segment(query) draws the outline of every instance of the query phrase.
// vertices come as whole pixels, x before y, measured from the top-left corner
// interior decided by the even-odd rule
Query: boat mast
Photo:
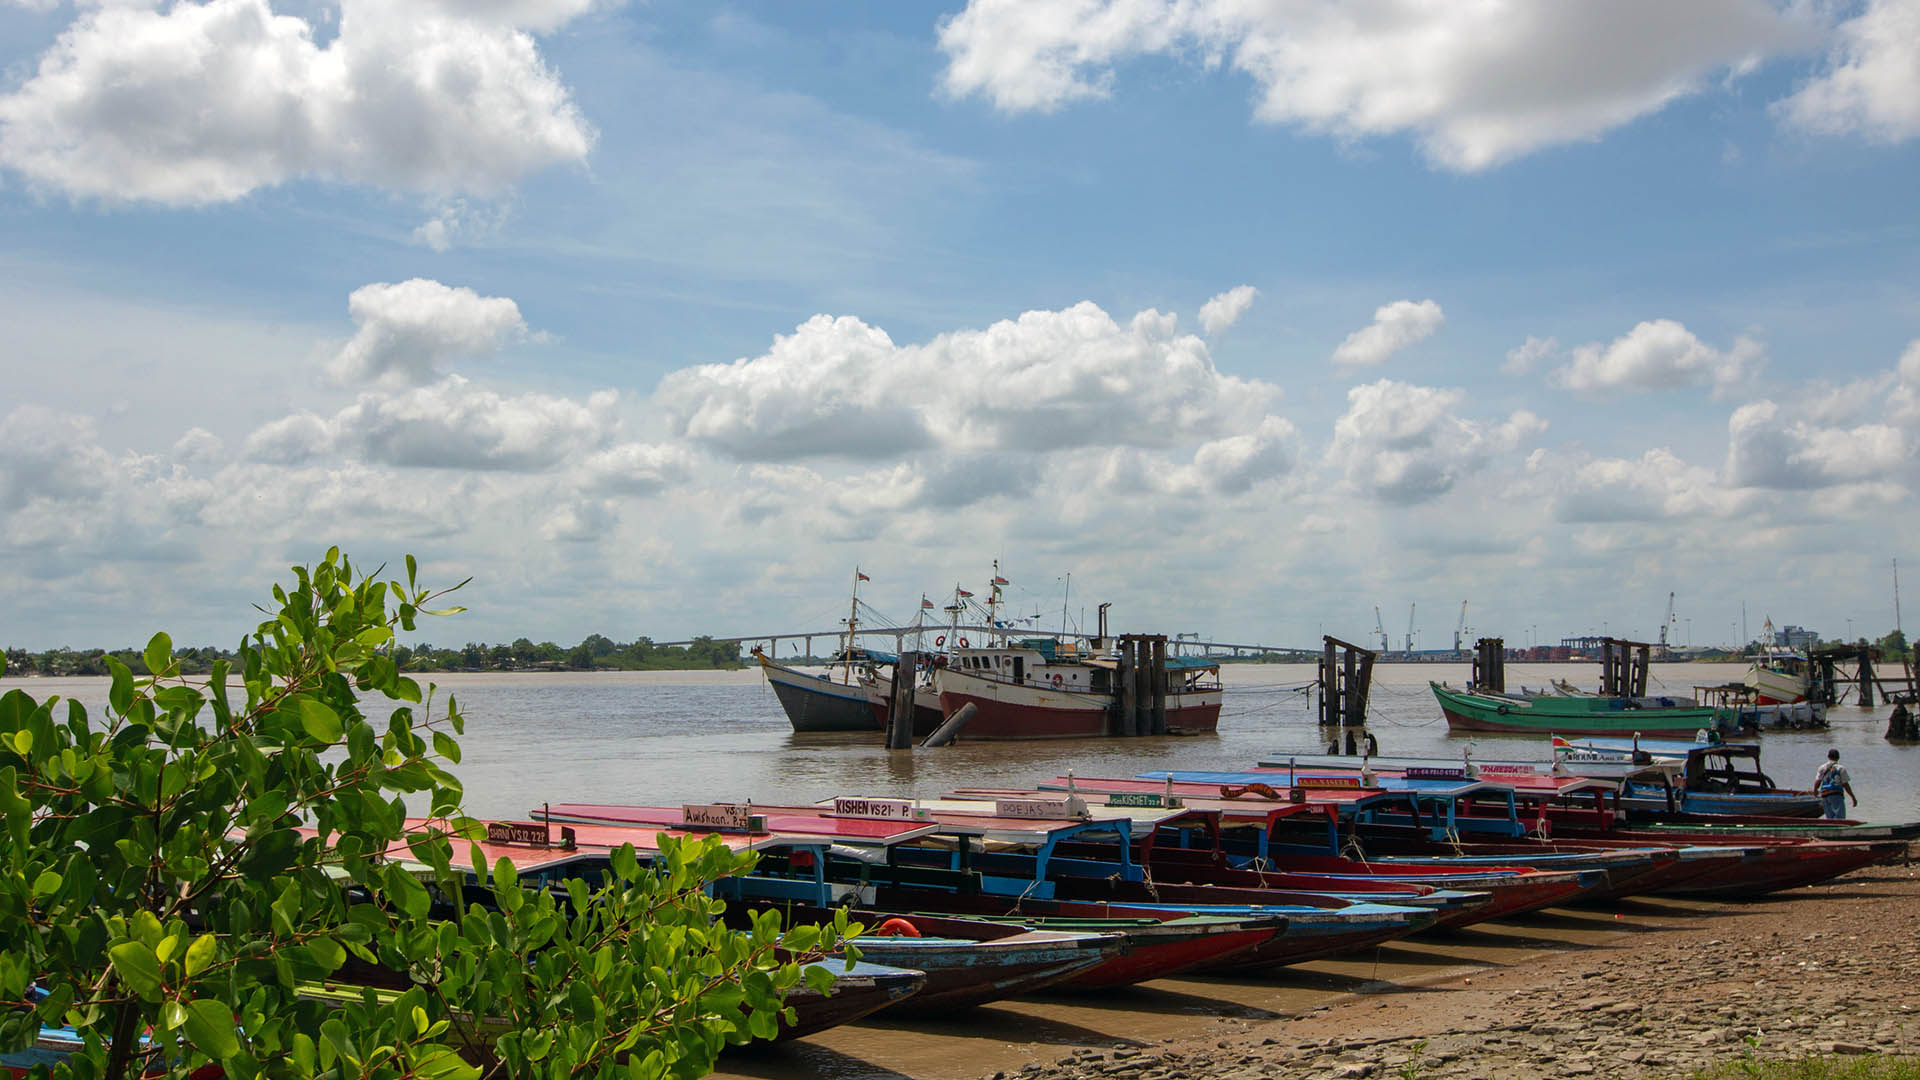
[[[950,656],[958,650],[958,621],[963,609],[963,596],[967,595],[958,584],[955,585],[953,601],[946,609],[950,616],[950,625],[946,645],[947,650]]]
[[[1901,618],[1898,581],[1897,558],[1893,558],[1892,563],[1893,585],[1893,593],[1896,621],[1896,632],[1901,631]]]
[[[865,577],[856,565],[852,586],[849,615],[846,621],[846,632],[843,645],[843,684],[851,685],[852,652],[857,624],[858,596],[858,585]]]
[[[998,617],[998,608],[1003,603],[1002,589],[1006,582],[1000,571],[997,558],[992,563],[993,572],[989,584],[989,593],[988,608],[989,616],[988,625],[992,628],[1000,646],[1004,647],[1008,640],[1008,635]]]
[[[1068,601],[1070,596],[1071,580],[1071,571],[1065,574],[1065,584],[1063,592],[1062,619],[1060,635],[1063,639],[1067,635]]]

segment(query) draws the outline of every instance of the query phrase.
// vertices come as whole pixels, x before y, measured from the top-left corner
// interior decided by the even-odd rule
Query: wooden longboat
[[[1310,880],[1325,880],[1333,891],[1378,883],[1391,887],[1411,885],[1487,895],[1485,906],[1440,916],[1440,925],[1463,926],[1474,922],[1508,917],[1568,902],[1598,886],[1599,875],[1591,871],[1537,869],[1518,860],[1507,866],[1410,865],[1355,859],[1341,854],[1339,806],[1366,794],[1361,788],[1304,790],[1301,802],[1270,802],[1253,793],[1243,799],[1221,797],[1220,785],[1174,784],[1175,796],[1186,808],[1219,814],[1218,854],[1193,852],[1189,838],[1174,835],[1145,847],[1142,862],[1178,864],[1182,873],[1209,874],[1194,863],[1224,861],[1225,867],[1255,874],[1255,880],[1288,874],[1304,875],[1294,881],[1296,888]],[[1166,784],[1140,780],[1061,777],[1040,786],[1056,791],[1072,787],[1090,801],[1124,799],[1165,798]]]
[[[630,843],[643,860],[659,856],[662,836],[684,840],[716,834],[733,850],[765,850],[779,846],[772,836],[688,831],[679,819],[656,827],[628,828],[558,826],[546,821],[514,822],[473,821],[487,839],[473,845],[489,867],[502,857],[511,862],[521,883],[555,886],[576,878],[595,883],[609,870],[613,849]],[[911,997],[928,981],[924,972],[867,962],[852,964],[831,960],[814,965],[834,975],[832,990],[825,994],[802,982],[790,990],[783,1004],[797,1014],[792,1024],[783,1019],[777,1041],[798,1038],[855,1020]],[[409,818],[404,825],[410,835],[437,833],[448,836],[454,846],[455,866],[463,865],[463,847],[472,841],[445,819]],[[404,840],[389,847],[380,857],[406,865],[424,875],[427,871]],[[484,893],[484,883],[468,882]]]
[[[1055,901],[1035,896],[1009,898],[979,891],[979,873],[898,864],[897,848],[939,832],[935,823],[913,819],[877,819],[812,807],[754,806],[778,839],[769,841],[764,873],[727,883],[742,901],[812,904],[818,909],[851,902],[863,918],[905,913],[1018,920],[1031,928],[1121,934],[1125,945],[1119,953],[1064,980],[1063,985],[1080,988],[1119,986],[1189,971],[1252,949],[1286,929],[1284,916],[1186,917],[1176,912]],[[679,820],[677,808],[589,804],[552,804],[534,812],[555,822],[574,822],[576,827],[652,828]],[[850,799],[873,812],[903,806],[898,799]],[[934,880],[943,887],[920,889],[913,883]],[[792,854],[804,856],[794,865]]]
[[[1552,696],[1527,697],[1473,694],[1437,683],[1429,683],[1451,731],[1579,735],[1630,736],[1640,732],[1693,735],[1696,731],[1728,728],[1728,714],[1711,706],[1679,705],[1668,707],[1640,707],[1630,699]]]
[[[1701,872],[1678,879],[1656,876],[1625,891],[1616,886],[1597,891],[1604,897],[1643,893],[1714,898],[1741,898],[1827,880],[1863,866],[1904,856],[1904,844],[1776,839],[1717,835],[1709,828],[1690,833],[1673,830],[1641,833],[1623,825],[1617,815],[1596,802],[1594,809],[1565,805],[1557,796],[1585,778],[1509,775],[1497,783],[1483,779],[1468,782],[1476,789],[1503,787],[1516,808],[1501,813],[1498,803],[1453,797],[1445,803],[1444,830],[1430,813],[1426,824],[1400,816],[1355,814],[1352,828],[1372,850],[1393,852],[1388,858],[1435,855],[1433,840],[1440,835],[1511,834],[1518,820],[1518,800],[1527,799],[1535,828],[1559,837],[1555,844],[1632,852],[1653,844],[1671,847],[1684,860],[1697,859]],[[1173,773],[1174,778],[1202,783],[1286,781],[1268,771],[1256,773]],[[1425,787],[1429,796],[1453,781],[1379,777],[1372,782],[1414,793]],[[1737,862],[1696,851],[1715,848],[1739,848],[1745,855]],[[1471,848],[1497,858],[1504,853],[1476,841]],[[1152,773],[1140,779],[1163,782],[1166,774]]]
[[[1009,816],[1041,813],[1051,800],[1029,798],[1006,800],[921,800],[918,805],[946,836],[964,841],[980,840],[983,851],[966,842],[939,849],[903,845],[898,854],[918,866],[949,871],[977,870],[983,892],[1017,900],[1032,898],[1116,904],[1197,914],[1280,915],[1286,919],[1285,931],[1245,954],[1214,966],[1270,966],[1339,954],[1416,932],[1435,922],[1435,911],[1353,900],[1318,893],[1212,886],[1160,888],[1130,856],[1135,832],[1151,833],[1162,820],[1180,811],[1142,812],[1108,818]]]

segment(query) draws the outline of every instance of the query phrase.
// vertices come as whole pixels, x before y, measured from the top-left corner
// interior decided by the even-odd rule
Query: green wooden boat
[[[1598,697],[1516,697],[1467,693],[1439,683],[1429,683],[1453,732],[1507,732],[1540,735],[1683,735],[1690,738],[1700,729],[1725,730],[1727,714],[1711,706],[1657,703],[1672,699],[1633,699]]]

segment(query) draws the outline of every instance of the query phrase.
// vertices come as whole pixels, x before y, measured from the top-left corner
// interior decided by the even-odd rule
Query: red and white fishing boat
[[[943,714],[950,716],[969,703],[978,710],[964,730],[964,738],[998,740],[1099,737],[1118,733],[1117,720],[1122,704],[1118,657],[1081,650],[1074,642],[1032,637],[991,647],[958,649],[933,676]],[[1199,658],[1167,657],[1166,729],[1168,734],[1208,734],[1216,731],[1223,699],[1217,662]]]

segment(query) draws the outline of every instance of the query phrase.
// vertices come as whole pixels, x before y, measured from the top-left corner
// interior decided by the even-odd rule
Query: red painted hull
[[[1045,927],[1045,918],[1084,919],[1157,919],[1160,925],[1127,930],[1128,946],[1120,955],[1064,981],[1059,985],[1083,989],[1121,986],[1206,968],[1259,946],[1285,931],[1278,919],[1179,921],[1179,913],[1092,901],[1022,901],[1018,903],[985,894],[959,895],[939,891],[882,887],[881,898],[888,907],[926,911],[962,918],[971,915],[1032,917],[1036,927]]]
[[[1003,740],[1097,738],[1109,735],[1109,700],[1107,696],[1046,690],[1004,686],[976,691],[969,688],[941,690],[941,710],[948,716],[969,703],[976,707],[977,713],[961,733],[962,739]],[[1216,732],[1221,709],[1219,692],[1169,696],[1166,723],[1170,734],[1210,734]],[[1179,701],[1183,698],[1199,699],[1190,704]]]
[[[1489,878],[1490,867],[1410,866],[1363,862],[1336,856],[1289,855],[1276,860],[1275,865],[1297,871],[1337,875],[1378,877],[1386,880],[1411,881],[1438,887],[1489,892],[1490,899],[1487,907],[1471,911],[1476,922],[1516,915],[1569,902],[1587,892],[1576,873],[1560,871],[1535,871],[1516,865],[1506,877]]]

